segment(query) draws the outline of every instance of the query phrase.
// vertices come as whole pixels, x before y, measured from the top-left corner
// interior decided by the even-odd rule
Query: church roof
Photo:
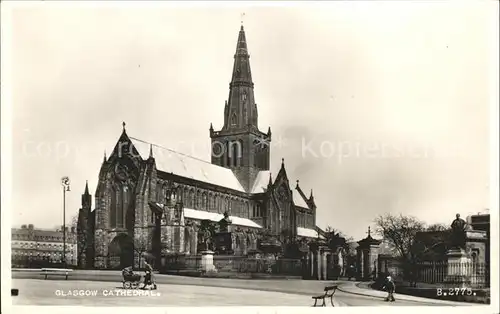
[[[185,218],[200,220],[209,220],[214,222],[218,222],[224,218],[223,214],[212,212],[192,209],[184,207],[183,209]],[[264,228],[250,219],[234,216],[229,216],[230,220],[231,220],[233,225],[235,225],[256,228]],[[152,208],[157,208],[160,210],[164,209],[164,205],[156,202],[151,202]]]
[[[306,228],[298,227],[297,228],[297,234],[298,236],[314,238],[318,238],[319,236],[318,232],[315,230]]]
[[[259,172],[255,180],[251,193],[264,193],[267,189],[269,181],[270,173],[272,173],[268,170],[264,170],[266,171],[259,171]],[[301,207],[305,208],[309,208],[309,206],[308,205],[304,199],[297,190],[293,189],[292,191],[293,201],[295,205]]]
[[[255,180],[251,193],[257,194],[258,193],[264,193],[267,189],[267,188],[269,181],[270,173],[272,173],[268,170],[263,170],[265,171],[259,171]]]
[[[293,190],[293,201],[295,205],[300,207],[309,208],[309,207],[303,198],[297,190]]]
[[[214,222],[218,222],[225,217],[221,214],[212,212],[196,210],[187,208],[184,208],[184,217],[187,218],[202,220],[209,220]],[[263,227],[249,219],[235,216],[229,216],[230,219],[233,225],[243,226],[255,228],[261,228]]]
[[[152,152],[155,159],[157,169],[161,171],[196,180],[231,189],[242,192],[245,191],[233,173],[230,169],[215,165],[203,160],[196,158],[144,141],[135,138],[129,137],[133,145],[143,159],[147,159],[150,154],[150,150],[152,147]]]

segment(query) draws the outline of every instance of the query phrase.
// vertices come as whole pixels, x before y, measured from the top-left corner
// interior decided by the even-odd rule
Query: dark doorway
[[[132,238],[128,235],[124,233],[118,235],[113,239],[109,245],[108,250],[109,262],[109,267],[113,269],[122,269],[129,266],[133,266],[134,257],[133,244]]]

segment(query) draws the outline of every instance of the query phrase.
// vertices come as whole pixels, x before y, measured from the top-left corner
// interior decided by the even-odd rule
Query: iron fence
[[[289,259],[281,258],[277,259],[273,258],[254,258],[235,256],[214,256],[214,265],[219,271],[223,271],[245,273],[262,273],[286,275],[298,276],[302,276],[302,261],[299,259]]]
[[[216,255],[213,258],[214,265],[218,272],[258,273],[276,274],[294,276],[301,276],[303,271],[302,261],[300,259],[270,258],[260,258],[240,256]],[[193,256],[180,256],[168,256],[165,262],[165,269],[170,270],[198,270],[201,266],[201,256],[197,255]]]
[[[398,281],[414,284],[419,283],[435,285],[444,285],[455,286],[464,285],[476,288],[485,288],[490,286],[490,273],[489,264],[485,263],[465,262],[431,261],[426,261],[410,264],[403,263],[399,264],[394,263],[389,267],[385,267],[383,272],[387,272]]]

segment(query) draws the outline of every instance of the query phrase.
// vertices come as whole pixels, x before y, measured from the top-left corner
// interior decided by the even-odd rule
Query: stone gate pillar
[[[358,271],[358,280],[371,280],[372,273],[375,271],[376,265],[378,258],[379,245],[382,242],[371,237],[370,228],[368,230],[368,236],[362,240],[358,241],[359,246],[357,248],[358,263],[357,267]]]
[[[327,254],[329,254],[327,247],[322,250],[322,280],[327,280],[328,277],[327,276],[328,265],[327,264]]]
[[[311,279],[314,278],[314,254],[313,252],[309,252],[309,270],[310,274],[309,278]]]

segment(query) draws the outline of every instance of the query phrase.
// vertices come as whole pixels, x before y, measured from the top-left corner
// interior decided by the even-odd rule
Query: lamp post
[[[65,195],[67,191],[70,191],[70,181],[69,177],[65,176],[66,177],[62,177],[61,182],[63,189],[63,255],[62,253],[63,263],[63,264],[66,269],[66,259],[65,255],[66,251],[66,227],[65,220],[66,222],[65,211],[65,202],[66,198]]]

